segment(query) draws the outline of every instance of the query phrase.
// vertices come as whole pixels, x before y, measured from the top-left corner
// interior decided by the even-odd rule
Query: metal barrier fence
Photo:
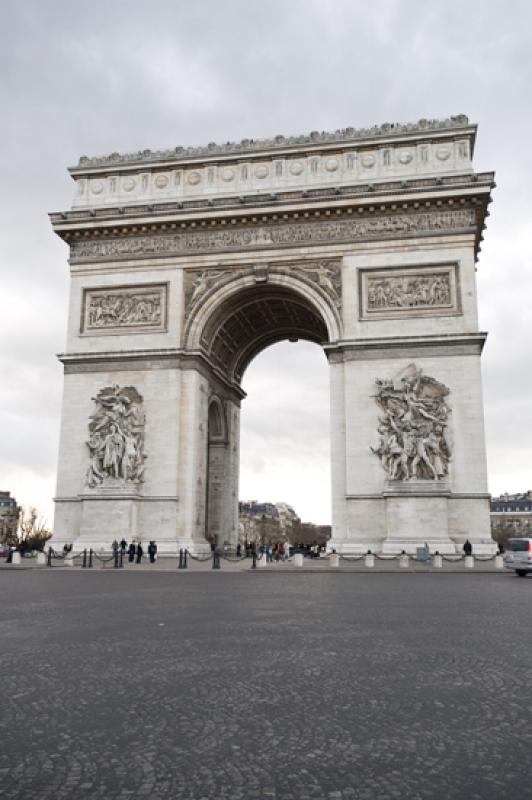
[[[404,551],[396,554],[379,554],[369,550],[365,553],[349,555],[333,552],[321,557],[318,561],[327,561],[331,566],[337,568],[342,561],[347,564],[365,561],[365,566],[372,568],[376,561],[389,562],[399,561],[400,567],[407,567],[412,562],[440,569],[444,562],[455,565],[463,561],[466,568],[473,568],[476,562],[486,564],[494,562],[494,568],[501,569],[504,565],[502,554],[484,555],[463,554],[449,555],[440,554],[439,551],[420,553],[421,547],[416,555],[408,554]],[[24,554],[23,558],[42,558],[41,563],[49,567],[60,566],[78,566],[82,568],[93,568],[97,562],[104,568],[111,563],[114,569],[124,568],[124,551],[120,548],[109,555],[100,554],[91,548],[75,553],[69,551],[59,552],[50,547],[47,551]],[[254,550],[240,555],[235,555],[223,552],[218,548],[205,555],[194,554],[185,548],[180,548],[177,569],[189,569],[189,560],[199,563],[212,562],[212,569],[220,570],[223,561],[235,564],[251,559],[250,569],[256,569],[259,562],[261,567],[267,564],[268,560],[265,553]],[[297,552],[292,556],[294,565],[300,569],[303,565],[303,554]]]

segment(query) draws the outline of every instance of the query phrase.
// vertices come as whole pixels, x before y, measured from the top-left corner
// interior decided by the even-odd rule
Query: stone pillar
[[[344,365],[341,360],[336,360],[335,352],[328,353],[329,359],[330,393],[330,437],[331,471],[332,527],[332,538],[327,546],[341,552],[347,536],[346,499],[346,455],[345,432],[345,400]]]

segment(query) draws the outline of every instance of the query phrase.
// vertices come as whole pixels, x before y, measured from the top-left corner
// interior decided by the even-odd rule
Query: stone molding
[[[168,283],[160,284],[135,284],[117,287],[113,286],[84,288],[83,292],[80,331],[82,335],[98,336],[120,334],[155,332],[166,332],[167,326]]]
[[[363,269],[359,269],[359,319],[364,320],[389,319],[408,317],[453,315],[461,312],[457,263],[443,263],[439,264]]]
[[[472,207],[451,210],[433,211],[417,211],[406,213],[377,214],[360,218],[346,217],[323,221],[262,225],[219,230],[198,230],[180,233],[159,233],[151,235],[74,240],[71,246],[71,263],[79,263],[129,258],[170,256],[197,253],[219,252],[296,247],[315,244],[332,244],[364,241],[396,239],[464,232],[475,233],[477,229],[477,213]]]
[[[104,494],[93,493],[81,493],[78,495],[67,497],[53,497],[54,503],[80,503],[85,501],[98,500],[128,500],[132,499],[144,502],[167,502],[178,503],[180,499],[178,496],[160,496],[152,495],[148,496],[142,495],[136,493],[125,495],[123,493],[114,495],[108,493]]]
[[[395,496],[400,496],[405,494],[399,491],[386,491],[385,494],[381,493],[365,494],[345,494],[345,500],[364,501],[383,501],[386,497]],[[449,493],[443,492],[443,496],[450,500],[489,500],[492,496],[488,493],[462,493],[449,490]],[[431,496],[429,486],[426,491],[419,493],[423,496]],[[433,496],[442,496],[442,491],[435,491]]]
[[[392,358],[420,358],[438,356],[472,355],[477,356],[481,354],[487,337],[486,333],[436,335],[371,339],[360,339],[355,341],[343,342],[323,346],[330,364],[354,361],[378,360]]]
[[[209,381],[214,383],[223,396],[229,396],[232,401],[239,405],[241,400],[246,394],[239,385],[228,379],[203,351],[188,352],[181,349],[169,348],[169,349],[154,350],[64,354],[58,356],[59,360],[64,364],[64,375],[79,374],[90,374],[105,373],[111,370],[115,373],[121,372],[163,370],[194,370],[198,372]]]

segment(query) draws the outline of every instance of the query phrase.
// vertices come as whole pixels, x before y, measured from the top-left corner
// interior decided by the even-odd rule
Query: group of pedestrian
[[[285,561],[290,557],[290,546],[288,542],[278,542],[273,544],[267,544],[261,545],[261,551],[266,558],[266,562],[269,563]]]
[[[132,542],[128,545],[127,541],[123,538],[119,544],[116,539],[112,545],[113,553],[118,553],[119,549],[123,558],[127,552],[129,563],[141,564],[144,553],[144,549],[140,540],[138,543]],[[157,555],[157,545],[154,540],[150,540],[147,551],[150,563],[155,563]]]

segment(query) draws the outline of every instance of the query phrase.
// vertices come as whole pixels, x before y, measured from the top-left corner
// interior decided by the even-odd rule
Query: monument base
[[[448,483],[443,481],[431,481],[412,480],[403,482],[387,481],[384,494],[387,535],[381,546],[381,553],[390,554],[404,552],[415,555],[417,548],[427,545],[432,553],[437,551],[442,554],[454,554],[456,550],[455,544],[449,536],[448,501],[450,494]]]

